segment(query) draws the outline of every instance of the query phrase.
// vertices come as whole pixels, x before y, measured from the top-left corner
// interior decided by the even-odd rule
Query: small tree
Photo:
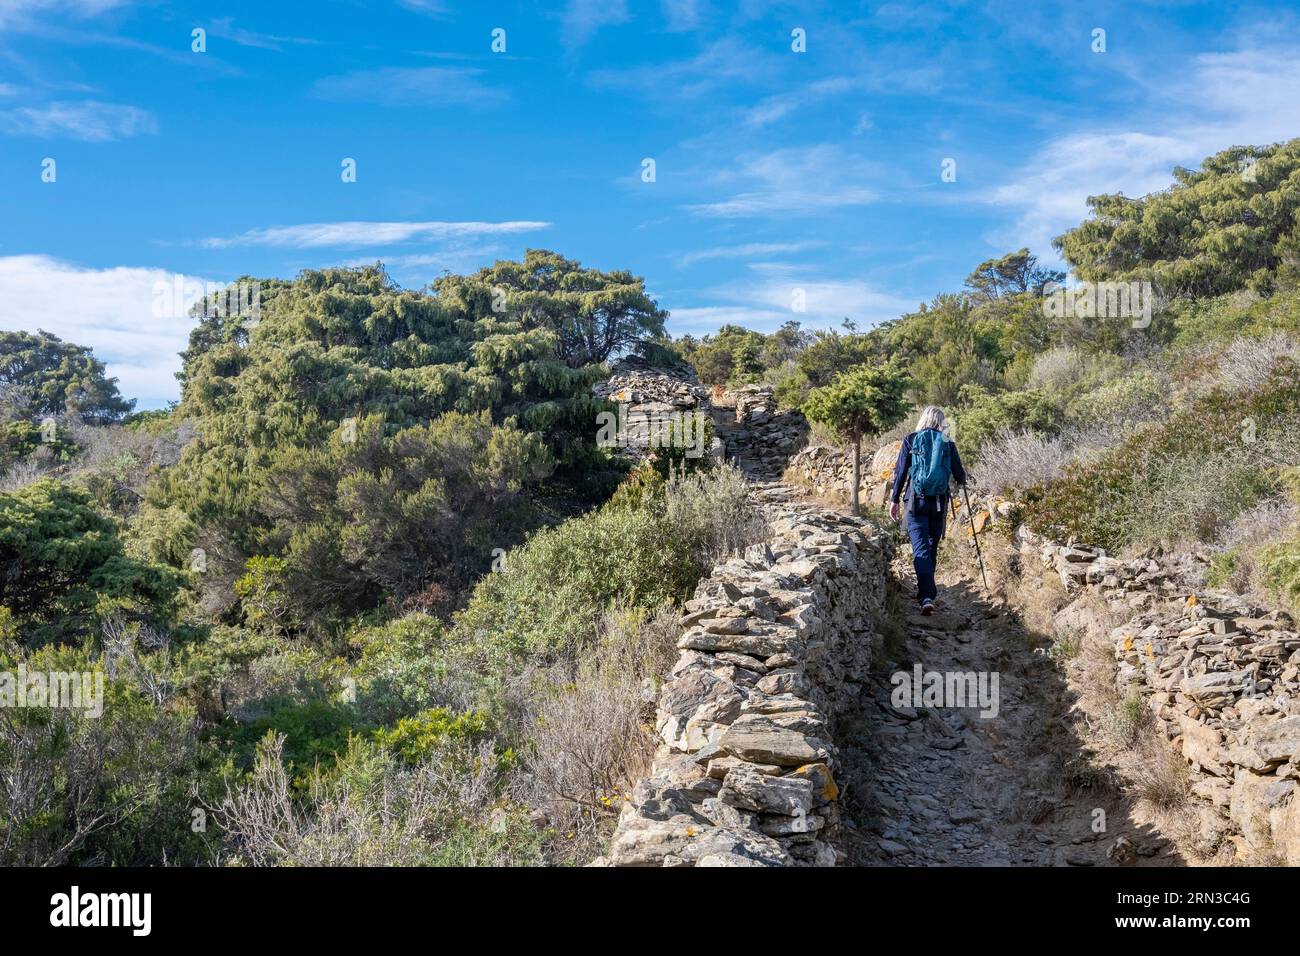
[[[832,428],[843,440],[851,442],[853,447],[851,505],[854,516],[860,514],[859,492],[861,443],[863,436],[880,433],[896,425],[911,407],[904,395],[912,383],[906,372],[894,362],[874,366],[860,365],[839,374],[827,385],[813,390],[803,405],[803,411],[808,418]]]

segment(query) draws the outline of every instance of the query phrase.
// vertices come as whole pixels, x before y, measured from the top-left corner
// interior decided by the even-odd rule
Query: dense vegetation
[[[96,672],[105,680],[112,721],[74,710],[0,709],[0,756],[43,785],[6,796],[0,824],[3,861],[337,863],[555,861],[586,852],[591,833],[616,810],[612,795],[647,755],[642,682],[656,679],[673,638],[665,624],[718,554],[747,542],[758,526],[737,475],[725,469],[667,477],[667,468],[638,471],[605,506],[627,469],[595,444],[597,413],[607,407],[590,392],[610,355],[662,337],[663,314],[629,273],[603,273],[547,252],[530,251],[523,263],[499,263],[470,277],[446,276],[428,293],[399,290],[378,267],[307,272],[292,281],[263,281],[258,315],[199,309],[180,375],[183,399],[172,411],[131,416],[88,351],[45,336],[10,335],[0,344],[6,440],[0,507],[0,665]],[[593,721],[608,736],[587,743]]]
[[[1291,436],[1300,422],[1300,294],[1295,281],[1300,144],[1223,151],[1154,197],[1094,197],[1092,217],[1057,241],[1078,280],[1155,282],[1166,301],[1151,324],[1044,308],[1044,296],[1065,279],[1023,249],[977,264],[963,286],[874,329],[809,330],[792,321],[769,334],[728,325],[712,336],[671,340],[641,280],[539,251],[418,292],[396,288],[380,267],[323,270],[261,283],[260,315],[200,314],[183,357],[181,402],[173,409],[134,415],[89,351],[41,333],[0,335],[0,668],[100,674],[106,693],[102,717],[65,709],[0,707],[0,757],[22,783],[0,796],[0,862],[328,864],[557,863],[587,858],[654,745],[646,726],[655,681],[672,655],[678,605],[716,558],[764,533],[737,473],[725,468],[627,470],[596,445],[594,385],[612,358],[634,349],[655,362],[689,362],[706,384],[772,383],[783,406],[803,408],[835,440],[886,438],[907,406],[944,404],[976,480],[1019,501],[1031,525],[1121,550],[1183,544],[1213,550],[1216,580],[1300,604],[1300,455]]]
[[[987,488],[1019,498],[1031,526],[1117,550],[1183,545],[1213,550],[1219,580],[1294,603],[1300,597],[1297,510],[1285,479],[1300,459],[1294,440],[1300,360],[1300,227],[1300,139],[1269,147],[1235,147],[1207,158],[1197,170],[1177,169],[1171,188],[1140,199],[1108,194],[1090,199],[1091,217],[1055,241],[1077,280],[1093,283],[1150,283],[1159,306],[1149,324],[1133,315],[1107,315],[1047,301],[1066,277],[1041,267],[1026,249],[979,263],[959,291],[941,294],[915,312],[860,334],[848,320],[844,331],[806,332],[791,323],[770,335],[729,326],[713,336],[672,343],[710,382],[770,382],[785,405],[809,408],[809,395],[860,367],[899,363],[912,378],[911,403],[945,405],[972,472]]]

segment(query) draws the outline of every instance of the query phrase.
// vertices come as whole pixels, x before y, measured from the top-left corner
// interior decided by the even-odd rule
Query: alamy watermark
[[[1154,312],[1161,307],[1151,282],[1144,281],[1126,282],[1085,282],[1075,287],[1067,288],[1050,281],[1043,288],[1043,314],[1050,318],[1063,318],[1069,316],[1080,318],[1126,318],[1131,320],[1131,328],[1144,329],[1150,326]]]
[[[185,319],[191,316],[191,309],[197,305],[199,318],[238,316],[257,321],[261,316],[261,290],[259,281],[231,283],[212,282],[189,277],[179,273],[172,276],[170,281],[160,279],[153,284],[152,314],[157,319]]]
[[[73,672],[28,670],[25,664],[19,664],[16,671],[0,671],[0,707],[67,709],[84,711],[86,717],[97,718],[102,715],[104,702],[104,676],[102,671],[89,671]]]
[[[899,671],[891,675],[892,692],[891,701],[894,707],[953,709],[978,708],[982,718],[996,718],[1000,709],[999,695],[1000,677],[998,672],[949,672],[925,671],[918,661],[911,671]]]
[[[606,448],[622,447],[675,448],[683,449],[686,458],[700,458],[706,454],[706,416],[700,411],[642,412],[630,415],[628,403],[618,403],[616,412],[603,411],[597,414],[596,421],[598,428],[596,442],[599,447]]]

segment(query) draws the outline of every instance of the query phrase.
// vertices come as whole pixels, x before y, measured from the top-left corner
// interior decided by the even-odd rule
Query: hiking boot
[[[935,609],[935,605],[932,599],[927,598],[921,602],[921,614],[924,616],[929,616],[933,614]]]

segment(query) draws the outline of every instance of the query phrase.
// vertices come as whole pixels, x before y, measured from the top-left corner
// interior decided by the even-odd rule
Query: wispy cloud
[[[855,278],[829,277],[805,266],[797,267],[782,263],[764,263],[750,268],[756,277],[722,284],[703,291],[704,304],[670,308],[672,315],[669,324],[674,333],[714,331],[722,324],[733,323],[763,331],[771,331],[788,321],[797,321],[809,328],[837,328],[845,318],[853,319],[861,328],[869,328],[915,309],[917,304],[913,299],[881,289],[869,282]]]
[[[564,44],[572,50],[584,45],[603,27],[626,22],[629,18],[626,0],[569,0],[561,16]]]
[[[695,29],[700,25],[704,4],[703,0],[662,0],[663,13],[668,29],[674,32],[681,32]]]
[[[116,7],[125,6],[128,0],[0,0],[0,29],[11,28],[22,28],[29,25],[43,15],[51,15],[63,18],[85,18],[98,15]]]
[[[104,269],[83,268],[45,255],[0,256],[0,329],[33,331],[40,328],[93,350],[106,363],[109,374],[118,378],[122,394],[139,399],[143,407],[158,407],[179,396],[174,374],[181,365],[178,353],[186,347],[192,320],[188,318],[189,301],[174,305],[160,318],[155,308],[157,289],[175,289],[176,274],[160,268],[119,267]]]
[[[744,158],[736,169],[726,168],[712,176],[718,186],[740,189],[728,198],[710,202],[688,204],[687,208],[700,215],[724,218],[743,218],[781,212],[809,212],[868,204],[877,198],[877,192],[864,178],[865,164],[832,143],[783,149]]]
[[[387,67],[374,70],[358,71],[322,78],[314,84],[312,91],[315,96],[328,100],[371,102],[394,106],[417,105],[431,107],[471,106],[490,106],[504,102],[509,98],[507,92],[484,82],[482,69],[463,67],[423,67],[409,68]]]
[[[1196,58],[1186,77],[1168,82],[1165,101],[1148,105],[1159,110],[1158,122],[1138,117],[1108,129],[1075,129],[1052,138],[1006,182],[982,195],[984,201],[1007,208],[1015,221],[990,233],[993,243],[1009,248],[1027,244],[1041,254],[1050,253],[1050,239],[1081,221],[1087,213],[1087,196],[1118,192],[1138,197],[1170,186],[1173,165],[1198,165],[1202,159],[1231,145],[1263,145],[1293,137],[1300,128],[1300,47],[1258,47],[1227,53],[1205,54]],[[1139,133],[1138,126],[1156,130]]]
[[[866,88],[867,84],[860,78],[848,76],[834,76],[815,81],[790,92],[777,94],[766,98],[744,111],[744,122],[750,126],[763,126],[779,120],[798,110],[838,95]]]
[[[698,98],[735,82],[751,83],[770,78],[773,74],[774,66],[771,54],[731,37],[724,37],[711,43],[695,56],[681,60],[594,71],[590,80],[597,86],[632,90],[644,96],[658,100],[673,98]]]
[[[40,138],[69,138],[92,142],[103,142],[122,139],[144,134],[158,134],[157,120],[152,113],[138,107],[87,100],[78,102],[59,101],[32,107],[22,107],[0,112],[0,128],[12,135]]]
[[[732,305],[671,308],[667,327],[671,334],[677,335],[692,334],[696,335],[713,333],[725,324],[733,324],[756,330],[770,331],[777,328],[787,320],[800,318],[785,311],[754,308],[736,304]]]
[[[428,221],[424,222],[397,221],[391,222],[345,221],[253,229],[233,237],[200,239],[198,244],[207,248],[224,248],[254,246],[297,248],[312,248],[394,244],[416,240],[437,241],[459,240],[474,237],[514,234],[542,230],[552,225],[543,221],[463,222]]]
[[[449,15],[451,11],[446,0],[398,0],[400,6],[417,13],[437,18]]]
[[[285,45],[317,45],[319,41],[305,38],[262,33],[235,26],[232,17],[225,17],[208,22],[206,28],[209,35],[232,42],[241,46],[278,51],[282,50]]]
[[[722,259],[738,259],[795,253],[824,246],[826,242],[819,240],[794,242],[758,242],[708,248],[683,254],[676,257],[678,264],[682,266],[692,265],[699,262]]]

